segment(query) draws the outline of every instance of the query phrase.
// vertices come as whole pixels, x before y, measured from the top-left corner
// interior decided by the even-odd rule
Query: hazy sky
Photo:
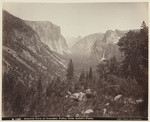
[[[148,7],[147,3],[73,3],[54,3],[3,3],[3,8],[12,14],[22,19],[27,20],[35,20],[33,21],[44,20],[49,21],[59,26],[60,26],[62,35],[65,37],[66,36],[73,36],[75,37],[79,35],[84,36],[90,34],[101,32],[104,32],[110,29],[113,30],[118,29],[123,30],[140,28],[140,26],[143,20],[148,24]]]

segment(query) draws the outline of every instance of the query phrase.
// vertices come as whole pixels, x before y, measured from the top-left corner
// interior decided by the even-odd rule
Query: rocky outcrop
[[[118,30],[112,31],[114,30],[110,30],[106,31],[106,32],[103,38],[103,39],[100,40],[100,39],[95,42],[92,48],[91,53],[91,58],[97,61],[100,61],[102,59],[109,59],[114,56],[116,56],[116,57],[118,60],[121,56],[121,54],[118,49],[119,48],[117,44],[119,40],[127,31],[122,31]]]
[[[60,54],[64,54],[64,52],[68,52],[68,46],[67,46],[65,38],[61,35],[60,27],[48,21],[24,21],[25,23],[26,24],[32,28],[39,36],[42,43],[48,46],[51,50],[56,52]]]
[[[120,38],[121,33],[119,36],[116,31],[109,30],[107,31],[106,31],[105,35],[102,41],[106,43],[106,44],[110,44],[114,45],[114,44],[118,43],[118,42]]]

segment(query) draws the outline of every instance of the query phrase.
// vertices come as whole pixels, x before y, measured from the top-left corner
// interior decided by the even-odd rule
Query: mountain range
[[[106,31],[106,33],[96,33],[82,37],[73,38],[69,37],[65,39],[61,34],[60,27],[50,22],[46,21],[33,21],[23,20],[17,17],[16,17],[4,10],[3,11],[3,74],[13,75],[14,77],[18,77],[17,81],[32,81],[32,79],[35,79],[40,76],[44,78],[47,83],[49,79],[53,79],[57,76],[64,78],[68,62],[68,59],[73,58],[73,61],[78,62],[77,64],[81,64],[80,70],[85,63],[89,67],[94,61],[98,63],[102,58],[106,59],[110,59],[111,57],[115,56],[119,59],[121,55],[118,49],[117,43],[121,37],[122,37],[129,31],[114,30],[116,31],[110,30]],[[21,75],[20,72],[24,72],[24,75]],[[31,76],[28,76],[29,71]],[[91,62],[91,64],[87,63]]]
[[[92,61],[94,61],[98,63],[102,58],[109,60],[111,57],[116,56],[117,59],[119,60],[122,56],[122,55],[118,49],[118,45],[117,44],[120,38],[124,36],[129,30],[119,30],[115,29],[117,30],[109,30],[105,32],[107,33],[96,33],[89,35],[86,36],[82,38],[78,41],[70,48],[71,54],[79,57],[83,57]],[[131,31],[134,31],[136,32],[140,30],[136,29],[135,29]]]
[[[119,59],[121,56],[121,54],[118,49],[117,43],[122,36],[124,36],[125,33],[129,31],[122,31],[118,30],[112,31],[114,30],[109,30],[105,32],[107,33],[96,33],[89,35],[86,36],[82,38],[77,42],[70,48],[71,54],[72,55],[80,57],[84,57],[84,63],[86,59],[87,60],[91,60],[90,61],[97,64],[102,58],[109,59],[114,56]],[[77,58],[76,60],[78,60]]]

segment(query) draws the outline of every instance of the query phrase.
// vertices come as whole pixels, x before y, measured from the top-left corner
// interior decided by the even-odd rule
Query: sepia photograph
[[[2,98],[2,120],[148,120],[148,27],[149,22],[148,15],[148,2],[76,2],[72,3],[64,2],[65,3],[40,2],[2,2]]]

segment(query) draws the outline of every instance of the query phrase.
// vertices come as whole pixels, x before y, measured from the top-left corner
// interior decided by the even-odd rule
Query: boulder
[[[79,117],[79,114],[76,114],[76,117]]]
[[[70,95],[70,98],[72,99],[79,100],[77,101],[85,100],[85,93],[80,92],[78,93],[74,93]]]
[[[69,96],[71,93],[69,90],[68,92]]]
[[[116,95],[118,96],[114,97],[114,101],[116,101],[122,97],[122,95]]]
[[[78,93],[74,93],[70,95],[70,98],[74,99],[78,99],[78,98],[80,94]]]
[[[91,90],[89,89],[88,89],[84,92],[87,94],[92,94]]]
[[[138,104],[143,102],[144,101],[141,97],[140,99],[136,100],[137,105]]]
[[[105,114],[107,110],[105,107],[103,110],[103,114]]]
[[[107,106],[111,103],[106,103],[106,107]]]
[[[85,100],[85,93],[80,92],[79,95],[78,99],[79,101],[84,100]]]
[[[89,109],[84,112],[85,114],[89,114],[95,112],[91,109]]]
[[[132,104],[136,104],[135,100],[133,98],[129,98],[128,101],[128,102]]]
[[[88,99],[92,97],[93,96],[91,90],[89,89],[88,88],[85,92],[86,96]]]

